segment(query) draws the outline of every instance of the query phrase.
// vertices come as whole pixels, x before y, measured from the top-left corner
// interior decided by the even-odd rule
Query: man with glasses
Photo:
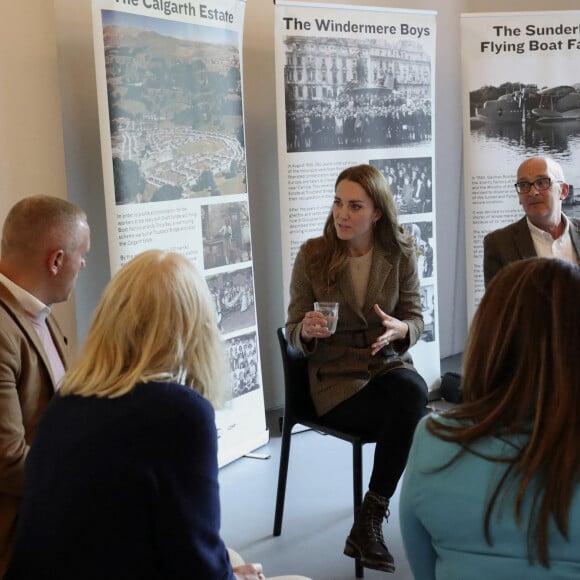
[[[517,171],[516,191],[525,216],[516,222],[488,234],[484,239],[484,280],[486,287],[497,272],[510,262],[536,256],[552,256],[566,259],[578,264],[580,252],[580,219],[568,217],[562,212],[562,203],[569,191],[562,168],[555,160],[545,157],[533,157],[522,162]]]

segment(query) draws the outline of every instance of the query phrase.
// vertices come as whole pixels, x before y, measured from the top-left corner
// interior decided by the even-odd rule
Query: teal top
[[[569,541],[564,538],[552,522],[549,532],[549,550],[550,568],[546,569],[537,561],[529,564],[526,527],[531,505],[532,493],[528,493],[523,501],[522,525],[518,525],[513,510],[514,496],[511,492],[506,501],[497,502],[491,520],[490,529],[493,545],[489,546],[484,537],[484,515],[490,493],[507,467],[505,463],[483,458],[468,452],[450,466],[440,471],[433,471],[447,463],[459,451],[459,445],[436,438],[425,429],[425,417],[417,426],[403,481],[400,499],[400,521],[405,549],[414,577],[418,580],[513,580],[580,579],[580,482],[576,488],[569,512]],[[480,440],[473,448],[491,457],[508,457],[526,439],[521,436],[507,440],[494,437]]]

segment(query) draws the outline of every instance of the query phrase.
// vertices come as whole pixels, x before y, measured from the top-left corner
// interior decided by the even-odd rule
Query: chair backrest
[[[285,393],[285,414],[296,419],[316,419],[317,415],[311,398],[308,373],[308,362],[305,356],[294,348],[286,339],[284,327],[279,327],[277,332],[281,353],[284,373]]]
[[[446,372],[442,377],[440,388],[442,398],[448,402],[459,403],[462,401],[461,381],[461,374],[454,372]]]

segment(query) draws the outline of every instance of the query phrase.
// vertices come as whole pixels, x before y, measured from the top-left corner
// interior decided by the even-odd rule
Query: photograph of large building
[[[432,67],[430,59],[419,42],[409,41],[356,40],[352,39],[288,36],[285,41],[287,49],[284,74],[286,113],[287,152],[319,150],[353,149],[413,145],[431,140],[431,113]]]

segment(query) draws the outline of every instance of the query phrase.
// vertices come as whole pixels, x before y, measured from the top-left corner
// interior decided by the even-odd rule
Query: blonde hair
[[[135,257],[116,274],[105,289],[97,307],[81,356],[65,375],[60,391],[62,395],[75,395],[115,398],[129,393],[138,383],[153,381],[174,381],[190,386],[216,406],[223,402],[225,380],[229,374],[225,351],[217,325],[214,307],[205,281],[190,261],[180,254],[151,249]]]
[[[548,546],[549,521],[553,518],[561,534],[568,538],[568,513],[573,496],[580,482],[580,376],[576,365],[580,347],[580,335],[571,325],[580,319],[580,268],[570,262],[553,258],[533,258],[510,263],[494,277],[487,289],[472,322],[465,351],[462,378],[463,402],[449,414],[461,423],[443,423],[432,417],[427,420],[427,429],[441,439],[459,443],[462,450],[451,463],[467,451],[483,456],[472,447],[479,439],[520,433],[528,435],[528,442],[512,457],[485,457],[491,460],[509,464],[506,473],[497,485],[485,510],[484,527],[486,540],[491,544],[490,522],[493,509],[509,491],[516,488],[514,510],[517,521],[521,521],[524,497],[528,487],[533,494],[532,511],[528,524],[528,547],[530,560],[537,556],[544,566],[549,567]]]
[[[376,167],[366,164],[362,164],[344,169],[337,178],[335,184],[335,190],[342,181],[346,180],[359,184],[371,199],[374,208],[382,214],[374,224],[373,231],[374,242],[387,250],[397,252],[412,253],[414,250],[412,238],[404,231],[398,220],[398,211],[388,182]],[[337,235],[331,210],[324,226],[322,239],[318,238],[309,241],[313,248],[314,262],[322,280],[330,286],[335,284],[340,272],[346,265],[348,257],[346,245]]]

